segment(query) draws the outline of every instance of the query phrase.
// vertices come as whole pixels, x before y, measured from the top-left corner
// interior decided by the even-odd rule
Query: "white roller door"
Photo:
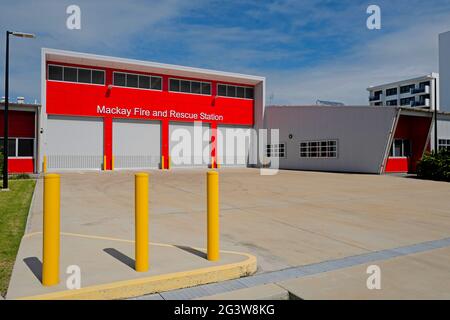
[[[240,166],[245,167],[248,163],[249,152],[251,139],[251,128],[247,127],[229,126],[218,126],[217,135],[217,148],[218,162],[220,166]]]
[[[161,158],[161,134],[160,123],[156,121],[150,121],[122,119],[113,120],[113,151],[115,168],[120,169],[154,168],[158,168]]]
[[[46,140],[46,153],[48,161],[47,166],[49,170],[54,169],[101,169],[103,161],[103,120],[98,118],[76,117],[49,116],[47,120],[47,127],[45,132]]]
[[[209,146],[210,137],[209,124],[203,123],[170,123],[169,128],[169,136],[170,156],[171,166],[178,167],[207,167],[210,163],[211,159],[210,154],[210,144]]]

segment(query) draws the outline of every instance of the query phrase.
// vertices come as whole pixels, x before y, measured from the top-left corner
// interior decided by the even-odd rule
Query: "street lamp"
[[[6,31],[6,51],[5,74],[5,91],[4,114],[4,138],[3,151],[4,155],[3,178],[3,189],[8,189],[8,137],[9,139],[8,130],[8,119],[9,97],[9,36],[12,35],[17,37],[28,38],[35,38],[35,35],[27,33]]]

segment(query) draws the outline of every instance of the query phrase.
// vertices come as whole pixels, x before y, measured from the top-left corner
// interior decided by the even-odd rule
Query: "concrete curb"
[[[187,271],[173,273],[153,276],[139,279],[128,280],[93,286],[82,288],[78,290],[69,290],[40,295],[19,298],[18,300],[58,300],[75,299],[84,300],[125,299],[160,292],[184,288],[243,277],[255,273],[257,268],[257,260],[255,256],[246,253],[232,252],[226,252],[242,255],[248,258],[243,261],[226,265],[196,269]]]
[[[247,288],[235,290],[228,292],[202,297],[193,300],[290,300],[290,295],[288,291],[280,286],[276,284],[266,284],[263,285]]]

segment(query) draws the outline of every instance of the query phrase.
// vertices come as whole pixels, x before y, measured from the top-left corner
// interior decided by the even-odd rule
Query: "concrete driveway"
[[[221,237],[221,249],[247,252],[257,256],[259,273],[310,264],[441,239],[450,237],[450,184],[391,176],[285,171],[273,176],[261,176],[257,169],[226,169],[220,169]],[[62,173],[61,178],[61,230],[70,233],[130,239],[134,238],[134,173],[126,171],[102,172]],[[205,248],[206,214],[206,169],[175,169],[170,171],[150,171],[150,215],[151,241]],[[42,180],[38,181],[34,203],[28,225],[27,233],[42,231]],[[450,267],[442,272],[450,274]]]

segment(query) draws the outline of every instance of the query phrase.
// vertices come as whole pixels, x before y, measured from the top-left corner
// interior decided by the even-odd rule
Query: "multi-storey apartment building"
[[[369,98],[369,102],[371,106],[390,106],[415,107],[430,110],[439,109],[439,73],[432,73],[420,77],[370,87],[367,89],[370,93]]]

